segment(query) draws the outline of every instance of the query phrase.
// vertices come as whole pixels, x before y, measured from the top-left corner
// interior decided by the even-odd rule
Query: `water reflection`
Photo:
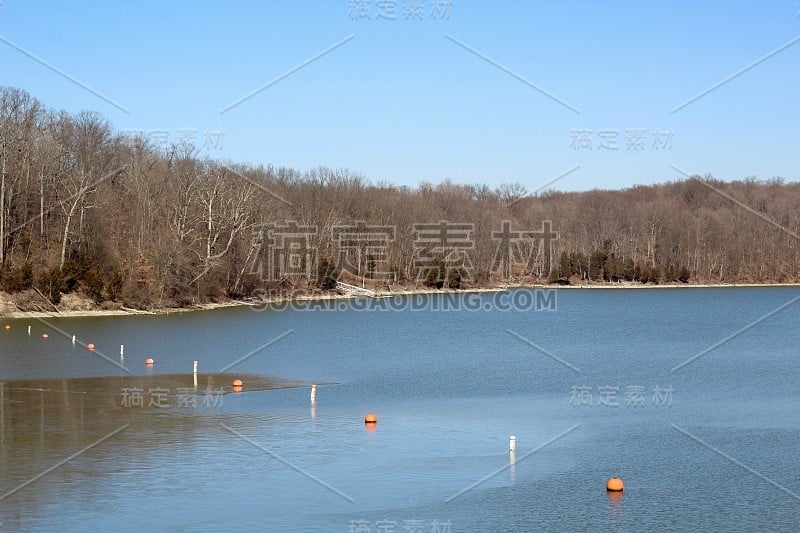
[[[607,498],[609,505],[609,512],[611,521],[616,522],[622,519],[623,505],[624,492],[620,491],[607,491]]]
[[[720,466],[720,457],[675,433],[670,421],[686,424],[742,461],[796,490],[779,465],[794,464],[797,454],[797,340],[798,307],[790,307],[770,317],[769,327],[754,329],[692,364],[691,371],[668,374],[671,367],[794,297],[798,289],[692,291],[567,291],[559,295],[558,314],[402,312],[390,313],[253,313],[243,309],[171,316],[53,319],[62,329],[94,341],[100,349],[125,343],[124,361],[133,373],[146,374],[145,357],[157,359],[150,375],[120,376],[120,369],[62,338],[27,337],[24,322],[1,334],[0,377],[13,380],[0,386],[0,523],[8,530],[105,530],[131,529],[218,531],[234,526],[240,530],[347,530],[353,520],[394,521],[400,531],[410,519],[453,521],[453,531],[605,530],[668,529],[797,529],[800,508],[776,497],[772,486],[756,481],[746,493],[731,489],[743,474],[735,465]],[[571,387],[584,384],[591,387],[647,385],[676,386],[675,404],[668,409],[649,404],[641,408],[576,407],[569,403]],[[220,369],[290,328],[302,332],[242,363],[248,374],[298,376],[313,382],[340,381],[343,386],[320,389],[319,405],[309,404],[308,390],[250,392],[293,384],[256,375],[193,375],[193,361],[200,358],[200,369]],[[639,491],[603,496],[609,464],[650,494],[669,493],[677,476],[694,489],[671,498],[637,497]],[[525,442],[544,442],[578,421],[584,427],[523,461],[507,454],[507,434],[527,435]],[[511,328],[588,370],[579,377],[507,333]],[[447,505],[444,500],[504,465],[509,469]],[[357,500],[356,506],[269,454],[274,454]],[[381,412],[380,434],[361,428],[365,411]],[[242,394],[231,395],[233,377],[244,380]],[[52,470],[8,497],[3,495],[48,470]],[[69,461],[64,461],[107,435],[113,435]],[[660,319],[637,325],[656,308]],[[259,445],[255,445],[222,428],[221,422]],[[103,374],[107,378],[38,380],[33,378],[79,378]]]
[[[218,442],[223,439],[219,422],[225,418],[221,409],[223,397],[232,392],[231,376],[227,374],[174,374],[49,380],[19,380],[0,383],[0,462],[3,474],[0,483],[0,524],[13,527],[16,508],[25,507],[27,516],[39,515],[39,509],[56,500],[79,479],[88,499],[95,484],[93,479],[123,471],[149,457],[176,445],[193,446],[197,437]],[[253,374],[239,374],[245,392],[304,387],[306,383]]]

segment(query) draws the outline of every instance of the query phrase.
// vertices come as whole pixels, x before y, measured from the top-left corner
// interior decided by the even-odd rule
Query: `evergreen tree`
[[[685,266],[681,266],[679,270],[678,277],[678,281],[683,282],[681,283],[686,283],[689,281],[690,277],[690,273],[689,269]]]
[[[635,278],[635,267],[633,259],[629,257],[624,260],[623,267],[623,278],[627,281],[633,281]]]

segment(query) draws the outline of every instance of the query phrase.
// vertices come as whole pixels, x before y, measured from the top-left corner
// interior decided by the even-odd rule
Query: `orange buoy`
[[[7,324],[7,325],[4,326],[5,330],[10,330],[11,328],[11,326]]]
[[[147,358],[145,362],[146,365],[152,365],[154,364],[154,360],[151,358]]]
[[[367,413],[365,416],[365,423],[368,424],[376,424],[377,422],[377,415],[374,413]]]
[[[622,492],[624,489],[624,484],[621,478],[613,477],[608,480],[606,485],[607,491],[612,492]]]
[[[43,335],[42,333],[42,338],[46,339],[50,336],[46,333],[44,333]]]
[[[241,387],[243,386],[243,382],[239,379],[235,379],[232,384],[234,388],[235,387]]]
[[[87,349],[92,350],[96,349],[95,348],[95,345],[92,343],[88,343],[87,345]]]

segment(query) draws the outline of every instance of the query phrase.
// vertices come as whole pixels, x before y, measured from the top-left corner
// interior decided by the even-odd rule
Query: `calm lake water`
[[[800,302],[788,306],[736,335],[730,336],[799,296],[797,287],[657,290],[558,290],[555,310],[497,310],[493,294],[471,295],[469,309],[441,311],[442,296],[426,296],[411,306],[397,298],[370,312],[332,301],[313,311],[232,309],[160,316],[7,320],[11,330],[0,330],[0,526],[4,530],[329,531],[736,530],[800,530]],[[607,494],[604,482],[614,475],[626,481],[624,494]],[[379,414],[377,428],[366,428],[362,419],[367,411]],[[310,383],[318,383],[315,404],[309,400]],[[517,451],[509,455],[509,435],[516,435]],[[242,392],[233,392],[231,382],[243,380]],[[191,369],[194,359],[199,365],[196,383]],[[94,353],[80,344],[95,343]]]

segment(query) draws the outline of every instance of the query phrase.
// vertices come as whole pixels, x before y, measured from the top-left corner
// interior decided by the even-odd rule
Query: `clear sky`
[[[370,179],[414,186],[423,180],[489,184],[516,181],[533,190],[563,175],[548,187],[563,190],[617,188],[681,178],[680,170],[730,180],[748,177],[798,179],[800,171],[800,5],[798,1],[641,2],[406,0],[246,2],[242,1],[71,1],[0,0],[0,84],[22,87],[49,106],[73,111],[98,110],[120,130],[141,131],[159,141],[192,138],[211,156],[241,162],[287,165],[303,170],[319,166],[350,169]],[[711,91],[680,109],[676,108],[712,87]]]

